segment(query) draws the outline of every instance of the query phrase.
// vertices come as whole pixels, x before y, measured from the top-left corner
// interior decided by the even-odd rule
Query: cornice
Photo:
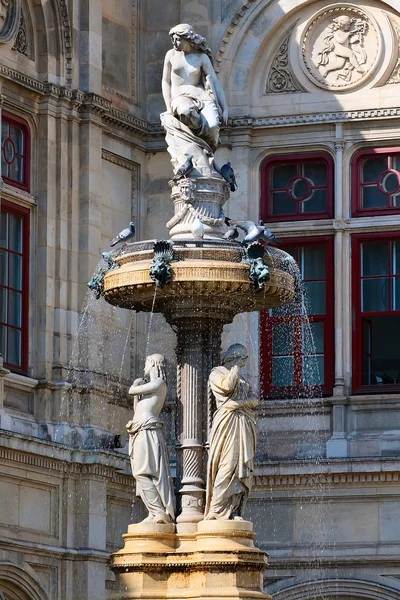
[[[375,484],[396,484],[400,483],[400,471],[392,472],[376,472],[340,473],[318,473],[277,475],[256,475],[254,479],[254,488],[259,490],[265,488],[271,489],[290,488],[303,489],[316,487],[321,488],[327,487],[328,489],[333,486]]]

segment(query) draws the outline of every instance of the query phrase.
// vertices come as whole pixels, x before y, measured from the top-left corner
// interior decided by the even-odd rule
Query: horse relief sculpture
[[[302,45],[303,60],[307,70],[307,74],[312,77],[317,84],[330,89],[340,89],[354,86],[364,81],[367,75],[372,73],[379,57],[380,43],[380,38],[377,27],[372,19],[364,11],[349,5],[329,9],[316,16],[306,30]]]
[[[199,35],[190,24],[179,24],[169,31],[173,48],[166,53],[162,79],[162,91],[167,110],[160,116],[166,133],[166,140],[175,174],[184,163],[191,157],[194,169],[194,175],[213,175],[212,159],[218,145],[220,125],[227,122],[228,109],[223,89],[213,68],[211,51],[206,44],[206,39]]]
[[[232,344],[223,356],[223,365],[214,368],[209,377],[209,386],[215,398],[217,409],[214,415],[210,436],[210,446],[207,473],[206,504],[204,519],[209,520],[217,519],[226,520],[232,519],[243,520],[243,514],[252,485],[252,477],[256,447],[256,422],[253,410],[260,402],[247,382],[240,376],[240,368],[246,364],[248,356],[246,348],[240,344]]]
[[[164,357],[160,354],[155,354],[147,357],[145,364],[144,377],[134,381],[129,391],[134,397],[134,413],[133,420],[129,421],[126,427],[129,434],[129,452],[133,476],[136,482],[136,492],[141,498],[149,513],[143,522],[164,523],[173,523],[175,518],[174,496],[167,449],[163,428],[163,424],[159,417],[165,401],[167,389]]]

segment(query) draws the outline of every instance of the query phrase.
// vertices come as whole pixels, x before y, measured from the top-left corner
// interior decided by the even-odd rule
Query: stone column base
[[[196,533],[183,535],[174,533],[174,525],[142,524],[128,526],[128,534],[124,534],[125,544],[123,549],[111,556],[111,567],[116,575],[116,588],[111,597],[115,600],[141,599],[154,600],[179,599],[204,600],[221,599],[225,600],[250,599],[270,600],[269,596],[263,592],[263,573],[267,567],[266,554],[254,546],[253,524],[247,521],[200,521]]]

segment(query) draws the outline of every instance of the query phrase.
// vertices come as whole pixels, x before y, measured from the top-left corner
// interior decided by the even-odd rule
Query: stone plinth
[[[174,205],[174,217],[166,224],[172,240],[193,239],[192,228],[197,217],[204,226],[204,239],[222,239],[224,234],[224,216],[222,207],[229,198],[229,188],[226,182],[220,177],[202,177],[182,179],[176,183],[172,182],[172,191],[171,195]]]
[[[174,533],[174,525],[141,524],[129,526],[128,534],[124,535],[125,545],[123,549],[112,556],[111,567],[115,573],[117,587],[113,596],[114,600],[136,599],[163,600],[167,598],[179,599],[204,600],[219,599],[230,600],[239,598],[269,600],[269,596],[263,592],[263,573],[267,566],[266,554],[254,546],[253,524],[247,521],[201,521],[197,526],[197,531],[191,535],[182,535]]]

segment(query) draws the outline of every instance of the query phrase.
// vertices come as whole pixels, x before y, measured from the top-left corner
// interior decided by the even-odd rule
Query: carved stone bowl
[[[284,268],[286,253],[276,249],[266,251],[265,260],[270,270],[270,279],[264,289],[258,290],[249,277],[250,269],[248,264],[242,262],[243,250],[241,244],[222,241],[181,241],[174,244],[173,248],[176,259],[171,264],[172,279],[161,287],[157,287],[150,277],[149,270],[154,256],[153,247],[155,240],[128,244],[120,255],[114,257],[120,267],[107,273],[104,278],[104,297],[110,304],[138,311],[151,311],[164,313],[168,321],[172,323],[182,318],[196,316],[220,319],[228,324],[237,313],[263,310],[291,302],[294,295],[294,278]]]

